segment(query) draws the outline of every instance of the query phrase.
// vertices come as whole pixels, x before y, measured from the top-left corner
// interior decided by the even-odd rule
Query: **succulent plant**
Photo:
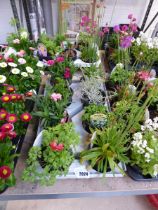
[[[105,127],[107,123],[107,115],[106,115],[102,113],[97,113],[90,116],[90,123],[91,127],[95,127],[96,128],[101,129]]]

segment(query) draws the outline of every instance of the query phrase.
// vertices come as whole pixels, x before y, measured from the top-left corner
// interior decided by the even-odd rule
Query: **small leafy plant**
[[[72,162],[74,158],[74,156],[71,149],[75,147],[79,142],[79,135],[75,132],[74,127],[72,123],[67,123],[63,124],[59,124],[56,126],[43,131],[42,139],[42,145],[39,147],[32,147],[30,151],[29,152],[29,156],[27,162],[28,165],[23,174],[23,178],[25,181],[29,181],[34,182],[38,179],[41,184],[46,185],[54,184],[55,180],[56,180],[56,176],[66,175],[68,172],[69,167]],[[41,172],[38,171],[39,161],[43,169]]]

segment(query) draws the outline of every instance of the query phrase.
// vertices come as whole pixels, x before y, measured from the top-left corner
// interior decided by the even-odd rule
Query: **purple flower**
[[[132,19],[133,18],[133,14],[129,14],[128,17],[128,19]]]
[[[123,25],[121,28],[122,31],[126,32],[128,30],[128,26],[127,25]]]
[[[120,27],[121,26],[117,25],[113,27],[113,31],[116,33],[119,33],[120,31]]]
[[[132,44],[133,37],[131,36],[125,36],[121,39],[120,46],[122,48],[129,48]]]

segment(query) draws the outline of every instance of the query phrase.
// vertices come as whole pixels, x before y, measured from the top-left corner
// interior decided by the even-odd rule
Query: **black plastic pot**
[[[134,166],[128,165],[126,165],[127,171],[127,173],[133,180],[138,181],[158,181],[158,176],[156,177],[151,177],[150,175],[146,175],[146,176],[142,174],[142,173],[139,167],[135,165]]]

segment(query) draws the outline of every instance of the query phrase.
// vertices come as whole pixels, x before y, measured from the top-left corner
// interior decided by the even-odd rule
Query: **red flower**
[[[1,111],[0,114],[0,120],[5,120],[7,116],[7,112],[5,111]]]
[[[4,132],[0,132],[0,141],[4,140],[5,137],[6,139],[6,133]]]
[[[1,110],[0,108],[0,112],[4,112],[7,113],[7,111],[6,110],[2,108]]]
[[[9,123],[7,123],[3,124],[0,128],[0,130],[3,132],[5,132],[11,131],[15,128],[14,127],[13,125]]]
[[[8,114],[6,119],[8,123],[15,123],[18,119],[16,115],[14,114]]]
[[[23,113],[20,117],[20,119],[24,122],[29,122],[32,118],[32,116],[28,113]]]
[[[7,90],[6,88],[7,92],[9,92],[10,93],[15,91],[15,87],[11,86],[7,86]]]
[[[3,58],[2,54],[1,56],[0,54],[0,60],[4,59]]]
[[[25,94],[26,97],[30,97],[34,94],[32,93],[34,92],[30,91],[26,93]]]
[[[0,178],[5,179],[6,179],[10,176],[12,172],[11,169],[7,166],[3,166],[1,167],[0,168]]]
[[[50,143],[50,146],[53,151],[62,151],[64,149],[64,145],[63,144],[59,144],[57,145],[56,141],[54,141]]]
[[[6,94],[1,97],[2,102],[6,102],[6,103],[11,101],[11,99],[10,95]]]
[[[10,139],[12,139],[16,138],[17,134],[15,131],[9,131],[7,134]]]
[[[18,100],[17,99],[17,94],[11,94],[10,97],[12,101]]]
[[[23,95],[21,94],[16,94],[17,96],[17,100],[22,100],[23,99]]]
[[[9,58],[5,61],[10,62],[14,62],[14,59],[13,58]]]
[[[60,57],[62,56],[56,58],[56,62],[60,63],[64,61],[64,57]]]
[[[64,78],[67,79],[71,77],[71,74],[70,69],[71,68],[67,67],[66,66],[64,74]]]

